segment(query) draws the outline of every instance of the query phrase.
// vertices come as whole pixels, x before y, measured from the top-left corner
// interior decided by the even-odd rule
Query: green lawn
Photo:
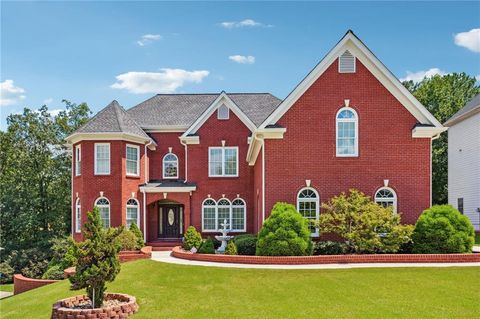
[[[124,264],[116,282],[109,285],[109,291],[128,293],[137,296],[141,311],[133,318],[313,318],[476,318],[480,312],[480,267],[460,268],[406,268],[323,270],[269,270],[199,267],[165,264],[148,260],[142,260]],[[1,318],[49,318],[51,306],[56,300],[80,293],[68,290],[67,280],[0,301]]]
[[[0,291],[11,292],[13,292],[13,284],[2,284],[4,285],[0,285]]]

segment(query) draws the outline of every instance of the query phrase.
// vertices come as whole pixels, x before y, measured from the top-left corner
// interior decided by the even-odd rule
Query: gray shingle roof
[[[477,112],[477,111],[480,112],[480,94],[478,94],[467,103],[463,108],[458,111],[449,119],[445,122],[445,125],[451,125],[464,119],[467,118]]]
[[[130,115],[126,113],[122,106],[120,106],[118,102],[114,100],[102,110],[99,112],[84,125],[75,131],[75,133],[125,133],[135,135],[143,138],[150,139],[150,138],[140,127]]]
[[[220,94],[159,94],[126,111],[141,127],[158,126],[183,126],[188,127],[192,125]],[[236,93],[232,94],[227,94],[232,100],[253,123],[258,126],[271,114],[276,107],[280,104],[281,100],[268,93]]]

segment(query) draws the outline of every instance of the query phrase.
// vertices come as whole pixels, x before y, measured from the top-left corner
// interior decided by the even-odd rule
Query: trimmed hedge
[[[187,251],[190,251],[194,246],[197,250],[202,244],[202,238],[200,234],[196,229],[194,226],[189,226],[184,236],[183,249]]]
[[[210,237],[209,237],[204,241],[203,242],[198,250],[198,253],[207,254],[215,254],[214,242],[212,238]]]
[[[247,234],[243,235],[235,236],[233,240],[236,245],[238,255],[256,255],[257,236],[249,234]]]

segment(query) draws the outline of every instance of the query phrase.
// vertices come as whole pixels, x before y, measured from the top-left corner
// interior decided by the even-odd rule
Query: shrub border
[[[366,263],[453,263],[480,262],[480,254],[380,254],[358,255],[327,255],[305,256],[256,256],[234,255],[202,254],[185,251],[179,246],[173,248],[171,256],[182,259],[197,261],[202,261],[226,263],[230,263],[274,265],[329,264]]]

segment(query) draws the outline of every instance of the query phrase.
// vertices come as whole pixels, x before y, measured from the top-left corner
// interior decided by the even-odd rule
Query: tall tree
[[[480,86],[476,85],[476,79],[464,73],[454,73],[441,76],[437,75],[430,78],[424,78],[421,82],[417,83],[409,81],[403,83],[424,106],[442,123],[446,121],[466,104],[471,98],[480,93]],[[442,134],[439,138],[433,141],[432,150],[433,154],[432,159],[432,196],[434,204],[444,204],[448,202],[448,154],[447,152],[448,132]]]

